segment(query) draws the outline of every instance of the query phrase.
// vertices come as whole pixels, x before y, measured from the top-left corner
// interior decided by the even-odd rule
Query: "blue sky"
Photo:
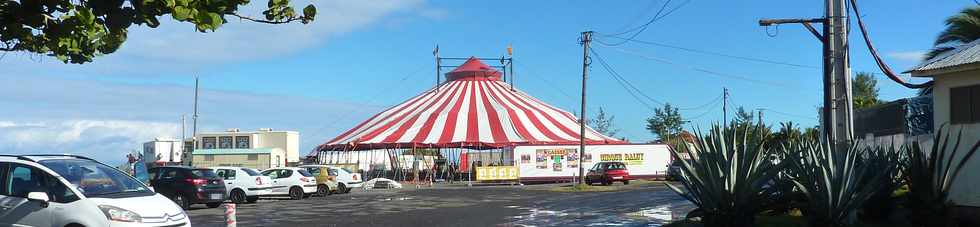
[[[84,65],[65,65],[50,57],[8,52],[0,61],[0,104],[0,149],[4,153],[81,153],[116,163],[126,151],[139,148],[141,142],[157,137],[180,137],[179,116],[192,113],[193,76],[200,76],[203,88],[200,128],[206,130],[273,128],[300,131],[303,152],[343,131],[385,107],[400,102],[434,85],[435,75],[431,49],[438,43],[442,56],[502,56],[508,43],[514,46],[516,87],[563,109],[577,112],[582,50],[577,41],[580,31],[592,30],[602,34],[617,33],[646,22],[665,1],[433,1],[412,0],[406,1],[312,1],[320,12],[316,21],[309,25],[272,26],[232,20],[215,33],[195,33],[192,25],[167,21],[158,29],[133,27],[129,39],[119,51]],[[820,69],[753,62],[637,43],[628,43],[614,48],[596,44],[594,50],[625,78],[652,98],[686,108],[682,114],[693,122],[685,127],[705,126],[722,118],[720,103],[705,105],[720,95],[723,87],[731,89],[732,104],[750,109],[765,108],[767,122],[793,121],[805,125],[817,125],[816,108],[821,102]],[[821,64],[819,43],[800,25],[787,25],[766,29],[757,25],[759,18],[820,17],[823,13],[823,1],[709,1],[691,0],[672,14],[656,22],[635,39],[706,51],[816,67]],[[893,68],[904,71],[917,63],[922,53],[928,50],[947,17],[975,3],[968,0],[930,1],[862,1],[863,16],[879,49]],[[589,112],[601,107],[616,118],[619,135],[634,141],[647,141],[656,138],[644,129],[645,119],[653,113],[624,90],[598,63],[593,65],[589,82]],[[851,37],[853,71],[876,71],[855,27]],[[903,88],[878,74],[882,99],[892,100],[913,95],[914,91]],[[257,15],[262,4],[258,1],[246,10]],[[682,6],[683,0],[672,0],[670,7]],[[597,35],[598,39],[611,43],[618,40]]]

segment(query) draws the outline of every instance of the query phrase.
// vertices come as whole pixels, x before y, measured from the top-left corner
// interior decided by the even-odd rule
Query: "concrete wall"
[[[949,122],[950,116],[950,88],[963,86],[980,84],[980,71],[967,71],[936,76],[934,77],[935,85],[933,92],[934,104],[934,123],[938,133],[938,128],[942,125]],[[974,158],[974,160],[967,165],[951,189],[950,197],[955,204],[967,206],[980,207],[980,162],[979,158]],[[958,157],[954,157],[958,160],[965,154],[965,150],[969,148],[980,139],[980,124],[956,124],[958,125],[947,125],[947,131],[953,132],[954,137],[951,140],[955,139],[955,136],[962,128],[964,141],[960,144]],[[949,145],[952,146],[952,140]]]
[[[285,151],[286,160],[291,163],[298,162],[300,161],[299,148],[299,135],[297,132],[289,131],[280,131],[262,132],[260,131],[255,144],[256,148],[279,148]]]
[[[278,149],[276,149],[268,154],[257,154],[258,158],[257,160],[248,160],[248,154],[230,154],[210,155],[214,157],[212,161],[206,161],[206,154],[199,154],[193,155],[193,162],[195,167],[200,167],[204,168],[222,166],[228,166],[245,167],[259,169],[261,170],[276,167],[281,167],[285,166],[284,152]],[[277,166],[275,156],[280,156],[280,162]]]

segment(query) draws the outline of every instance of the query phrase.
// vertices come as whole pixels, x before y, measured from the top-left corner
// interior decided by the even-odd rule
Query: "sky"
[[[567,111],[578,112],[583,51],[578,41],[581,31],[596,31],[588,85],[587,111],[594,114],[600,107],[615,118],[616,135],[639,143],[657,138],[645,129],[645,121],[664,101],[681,108],[688,129],[706,127],[723,119],[720,98],[724,87],[730,90],[729,107],[743,106],[749,110],[763,109],[766,123],[791,121],[807,126],[815,126],[822,95],[820,44],[803,26],[790,24],[767,28],[757,25],[760,18],[811,18],[823,16],[823,0],[791,1],[770,0],[736,1],[673,0],[647,1],[440,1],[406,0],[361,1],[293,0],[296,7],[311,3],[318,7],[317,19],[310,24],[266,25],[231,19],[216,32],[198,33],[193,25],[165,19],[159,28],[131,27],[128,40],[118,51],[82,65],[65,64],[49,56],[15,52],[1,55],[0,70],[0,154],[70,153],[87,155],[109,163],[121,163],[126,152],[141,148],[142,143],[157,137],[181,138],[181,117],[185,115],[189,136],[193,109],[194,76],[201,80],[199,131],[220,131],[228,128],[294,130],[300,133],[302,154],[378,112],[434,86],[436,78],[432,49],[438,44],[441,57],[501,57],[512,44],[517,88]],[[923,1],[900,0],[896,1],[860,1],[863,16],[876,46],[892,68],[902,72],[916,65],[944,27],[943,19],[977,3],[969,0]],[[850,36],[853,71],[878,72],[855,26]],[[645,23],[665,4],[676,11],[650,24],[634,41],[610,47],[621,40],[607,35],[620,33]],[[880,99],[893,100],[914,96],[915,91],[900,86],[878,73]],[[643,94],[635,99],[606,69],[596,62],[598,57]],[[259,16],[264,3],[254,2],[243,13]],[[775,64],[721,56],[717,54],[780,62]],[[904,77],[916,83],[924,79]],[[646,43],[666,44],[681,49]]]

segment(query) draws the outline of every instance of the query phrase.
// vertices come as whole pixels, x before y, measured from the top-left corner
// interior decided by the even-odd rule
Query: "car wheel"
[[[328,195],[330,190],[329,191],[329,187],[325,185],[318,185],[318,186],[316,194],[317,196],[324,197]]]
[[[180,207],[185,210],[189,208],[190,204],[190,203],[185,196],[180,193],[178,193],[171,197],[171,200]]]
[[[298,200],[303,199],[304,195],[304,193],[302,189],[298,187],[292,187],[289,191],[289,195],[291,199],[296,200]]]
[[[608,180],[604,180],[602,183],[602,185],[607,186],[611,185],[612,183],[612,181]]]
[[[338,193],[348,193],[349,191],[349,190],[346,186],[345,184],[341,183],[340,185],[339,183],[338,189]]]
[[[221,202],[214,202],[210,203],[206,203],[206,206],[209,208],[216,208],[220,206],[221,204]]]
[[[258,196],[255,196],[251,197],[247,197],[246,201],[248,202],[246,203],[255,203],[259,198]]]
[[[236,204],[240,204],[245,203],[247,198],[246,197],[245,192],[240,189],[234,189],[230,194],[230,201]]]
[[[592,181],[590,179],[586,179],[585,182],[586,185],[592,185]]]
[[[629,185],[629,180],[625,180],[624,182],[623,180],[624,185]]]

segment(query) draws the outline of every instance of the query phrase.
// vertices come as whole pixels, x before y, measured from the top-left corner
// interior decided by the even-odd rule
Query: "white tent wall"
[[[515,160],[514,165],[518,166],[521,181],[552,181],[569,180],[578,175],[578,145],[568,145],[566,146],[518,146],[514,148],[513,156]],[[619,161],[626,164],[631,176],[635,178],[649,178],[662,177],[666,174],[670,159],[670,155],[667,145],[659,144],[630,144],[626,145],[587,145],[585,151],[587,157],[583,161],[587,170],[596,163],[604,161]]]

